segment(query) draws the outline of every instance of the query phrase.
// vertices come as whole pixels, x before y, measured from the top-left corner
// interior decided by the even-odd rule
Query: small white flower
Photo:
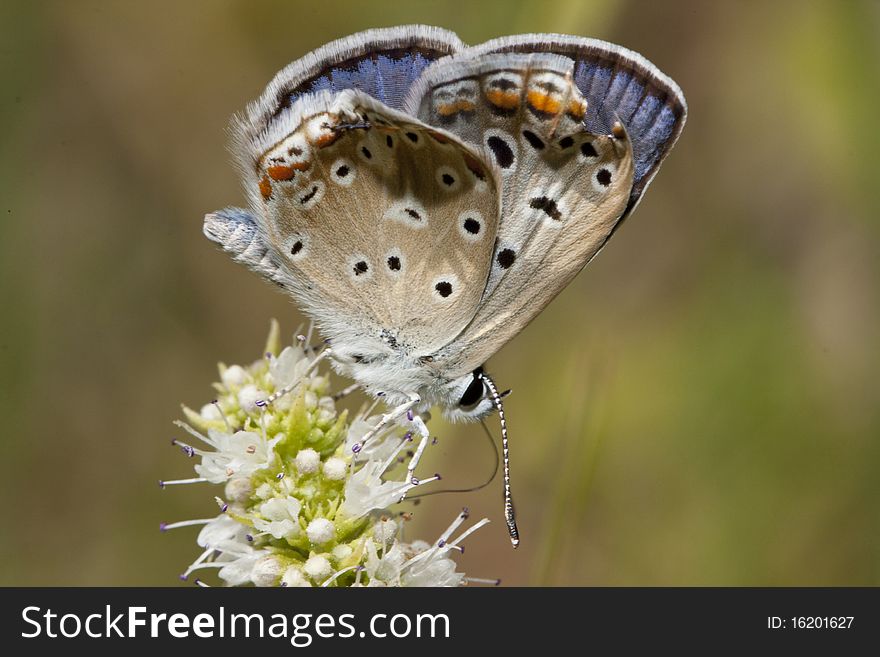
[[[448,557],[439,555],[435,558],[427,560],[418,569],[412,566],[402,569],[400,585],[408,587],[458,587],[464,582],[464,574],[456,571],[456,563]]]
[[[304,377],[305,373],[308,369],[309,365],[309,359],[305,357],[303,350],[298,346],[289,346],[284,348],[278,357],[271,360],[269,368],[270,379],[277,389],[287,386]]]
[[[267,468],[274,457],[273,449],[278,440],[266,441],[260,434],[246,431],[239,431],[232,434],[225,432],[209,429],[206,441],[214,447],[216,451],[202,453],[202,462],[194,467],[196,472],[212,483],[225,483],[231,476],[251,476],[258,470]]]
[[[257,402],[265,399],[270,394],[265,391],[258,388],[254,384],[249,384],[244,386],[239,390],[237,398],[240,407],[245,411],[250,413],[257,412],[261,409],[257,404]]]
[[[390,519],[381,519],[374,525],[373,532],[374,537],[380,545],[387,545],[391,543],[397,535],[398,527],[398,523]]]
[[[353,550],[350,546],[345,544],[341,544],[333,548],[332,553],[333,557],[338,561],[342,561],[349,558],[353,552]]]
[[[322,545],[334,539],[335,537],[335,527],[332,521],[323,518],[316,518],[309,523],[306,529],[306,534],[313,545]]]
[[[453,539],[452,535],[469,516],[467,510],[463,510],[440,537],[435,545],[425,549],[423,545],[410,546],[413,556],[405,562],[401,570],[400,585],[421,587],[428,586],[461,586],[466,579],[463,573],[456,572],[456,564],[449,556],[454,551],[464,551],[460,545],[463,540],[489,522],[487,518],[482,519]]]
[[[227,541],[233,540],[243,529],[242,525],[225,514],[220,514],[215,518],[204,526],[197,537],[197,543],[200,547],[207,548],[215,547],[220,544]]]
[[[273,555],[265,555],[260,558],[254,563],[250,578],[253,583],[259,587],[268,587],[277,585],[281,577],[285,570],[285,567],[279,559]]]
[[[201,407],[199,414],[202,419],[210,422],[223,420],[223,415],[217,404],[209,403]]]
[[[294,566],[290,566],[284,573],[281,579],[281,585],[287,587],[312,587],[311,583],[304,577],[302,570]]]
[[[311,474],[317,472],[321,463],[320,460],[320,456],[314,449],[306,448],[298,452],[295,458],[295,464],[297,471],[301,474]]]
[[[241,586],[252,582],[252,571],[257,561],[268,553],[263,551],[255,550],[245,545],[240,547],[240,552],[224,551],[216,561],[226,563],[219,571],[218,576],[230,586]]]
[[[347,473],[348,466],[342,458],[335,457],[331,457],[324,462],[323,467],[323,473],[325,477],[333,481],[339,481],[344,479]]]
[[[411,586],[460,586],[466,581],[465,574],[456,571],[456,563],[450,558],[450,554],[462,551],[460,544],[466,537],[488,523],[488,519],[483,519],[475,524],[455,538],[450,540],[451,535],[468,517],[467,511],[462,511],[432,547],[423,541],[418,541],[411,544],[396,542],[389,548],[370,540],[366,543],[367,558],[365,564],[365,569],[370,578],[370,585]]]
[[[406,560],[406,554],[401,544],[395,543],[389,549],[378,545],[373,541],[367,541],[367,559],[364,565],[371,581],[371,585],[381,584],[385,585],[400,586],[401,570]]]
[[[247,380],[248,376],[246,371],[240,365],[232,365],[221,372],[221,378],[224,386],[228,388],[242,386]]]
[[[410,480],[398,481],[384,479],[385,472],[396,461],[398,454],[410,444],[405,437],[395,445],[395,440],[389,439],[380,440],[380,445],[376,446],[366,462],[350,476],[345,486],[345,499],[339,510],[340,514],[354,518],[362,517],[371,511],[383,509],[402,500],[409,491],[417,486],[426,484],[439,479],[439,475],[416,482]]]
[[[319,581],[325,580],[332,574],[333,570],[332,566],[326,557],[319,555],[312,555],[306,562],[302,570],[314,580]]]
[[[288,495],[285,499],[273,497],[259,506],[259,512],[263,518],[254,518],[253,522],[256,529],[271,534],[275,539],[292,538],[299,534],[298,518],[302,507],[300,501]]]
[[[226,498],[231,502],[242,504],[247,501],[253,493],[253,487],[250,478],[246,477],[235,477],[228,480],[224,490]]]

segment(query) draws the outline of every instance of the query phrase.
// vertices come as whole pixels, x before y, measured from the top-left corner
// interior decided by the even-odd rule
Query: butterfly
[[[328,340],[323,354],[339,373],[353,378],[368,394],[385,397],[390,409],[354,450],[384,426],[407,416],[422,437],[408,470],[411,477],[429,434],[419,414],[437,404],[451,420],[478,419],[497,409],[502,423],[505,517],[513,546],[519,542],[510,489],[508,436],[500,394],[483,367],[486,361],[530,322],[600,250],[635,207],[683,129],[688,109],[680,87],[640,55],[610,43],[565,35],[534,34],[504,37],[470,48],[450,31],[422,25],[364,31],[325,45],[284,68],[233,123],[234,147],[250,209],[228,208],[205,216],[204,233],[234,258],[288,292]]]

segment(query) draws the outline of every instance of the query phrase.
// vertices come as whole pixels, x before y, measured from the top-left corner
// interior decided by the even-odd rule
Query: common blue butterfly
[[[497,408],[502,421],[505,515],[514,548],[519,541],[511,500],[507,432],[500,395],[483,368],[485,361],[529,323],[597,253],[637,204],[685,125],[687,106],[679,87],[642,56],[610,43],[570,36],[537,34],[506,37],[468,48],[453,33],[433,27],[409,26],[366,31],[328,44],[285,67],[234,123],[235,149],[251,209],[228,208],[206,216],[203,232],[233,257],[289,292],[330,343],[322,355],[373,395],[384,395],[391,408],[380,427],[408,415],[422,438],[409,469],[411,475],[429,435],[418,414],[438,404],[451,419],[477,419]]]

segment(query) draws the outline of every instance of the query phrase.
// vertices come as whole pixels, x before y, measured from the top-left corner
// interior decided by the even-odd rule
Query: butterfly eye
[[[483,369],[480,367],[475,370],[472,375],[472,380],[459,401],[458,405],[465,408],[474,406],[484,397],[484,384],[482,378]]]

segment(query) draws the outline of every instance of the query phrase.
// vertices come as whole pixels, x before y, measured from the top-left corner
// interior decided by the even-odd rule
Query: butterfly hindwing
[[[436,62],[417,83],[406,106],[423,120],[446,128],[468,142],[482,147],[486,158],[495,162],[502,179],[502,213],[489,281],[475,317],[462,334],[437,359],[456,376],[477,367],[520,330],[575,276],[603,244],[627,206],[633,179],[632,145],[621,127],[609,134],[593,134],[583,125],[590,108],[571,78],[573,60],[552,54],[487,54],[476,57],[465,54]]]
[[[355,332],[410,354],[430,353],[450,341],[473,317],[486,283],[499,214],[499,193],[492,170],[481,161],[479,153],[451,135],[391,109],[363,93],[349,90],[336,95],[325,92],[303,96],[267,127],[241,160],[249,159],[256,219],[272,260],[279,263],[292,283],[290,291],[331,338]]]
[[[679,86],[649,61],[637,53],[617,45],[599,40],[561,34],[525,34],[496,38],[472,49],[473,53],[553,53],[573,59],[572,78],[591,110],[585,118],[586,128],[597,133],[609,133],[615,121],[619,121],[625,126],[634,150],[634,180],[627,212],[631,212],[680,135],[687,118],[687,103]]]

